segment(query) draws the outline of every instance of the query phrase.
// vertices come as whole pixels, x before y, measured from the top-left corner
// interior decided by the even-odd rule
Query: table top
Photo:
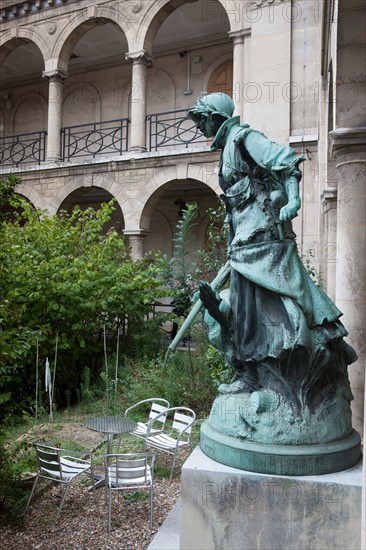
[[[94,431],[95,431],[113,434],[120,434],[132,432],[137,426],[137,423],[131,419],[120,416],[100,416],[87,419],[84,424],[84,426]]]

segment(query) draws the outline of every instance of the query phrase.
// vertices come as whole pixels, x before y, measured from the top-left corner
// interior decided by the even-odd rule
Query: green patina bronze
[[[342,314],[323,291],[313,283],[299,257],[291,221],[300,209],[299,184],[302,175],[299,166],[305,159],[297,155],[292,148],[274,143],[233,116],[234,105],[230,97],[220,92],[200,98],[188,114],[207,138],[214,137],[211,150],[222,150],[219,169],[219,182],[223,193],[221,197],[226,206],[229,235],[228,252],[230,288],[221,292],[206,283],[200,284],[200,302],[195,307],[195,315],[203,305],[203,316],[211,342],[224,352],[226,361],[235,368],[236,375],[230,384],[221,385],[208,420],[202,428],[202,450],[219,462],[240,468],[268,473],[282,473],[315,474],[336,471],[354,465],[360,458],[360,438],[352,430],[350,404],[352,397],[346,368],[356,359],[355,351],[343,340],[347,333],[339,318]],[[325,445],[333,445],[339,452],[327,453],[322,450]],[[185,332],[192,319],[187,319],[178,337]],[[262,450],[255,461],[257,444]],[[282,459],[278,458],[280,446]]]

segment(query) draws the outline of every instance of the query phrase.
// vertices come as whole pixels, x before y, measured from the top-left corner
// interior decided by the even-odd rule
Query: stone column
[[[235,31],[229,32],[229,36],[233,39],[233,100],[235,104],[235,108],[234,115],[242,116],[242,112],[244,80],[244,41],[245,35],[243,31]]]
[[[324,241],[321,242],[321,250],[324,251],[324,264],[321,266],[323,270],[326,292],[330,298],[334,301],[336,300],[336,267],[338,262],[337,251],[337,187],[326,187],[321,196],[321,200],[323,205],[324,223],[323,227]]]
[[[130,142],[129,151],[143,152],[147,150],[146,143],[146,117],[147,95],[147,64],[152,63],[152,57],[145,51],[144,50],[134,53],[126,53],[126,59],[132,59],[132,80],[130,106],[130,118],[131,122],[130,129]]]
[[[61,136],[62,112],[62,95],[63,81],[68,75],[58,70],[51,72],[43,72],[43,77],[48,78],[49,82],[48,107],[48,122],[47,141],[46,162],[59,162],[61,159]]]
[[[135,231],[131,230],[124,230],[123,233],[127,237],[129,246],[131,251],[131,258],[134,260],[138,260],[144,258],[144,242],[145,238],[148,233],[146,231],[138,230]]]
[[[338,183],[337,218],[337,229],[338,261],[336,269],[336,304],[343,313],[342,320],[349,333],[348,340],[355,349],[358,355],[358,361],[349,367],[349,375],[354,398],[352,403],[353,421],[353,427],[361,434],[363,433],[364,391],[364,379],[366,348],[366,332],[365,328],[366,312],[366,286],[365,281],[366,233],[365,226],[366,198],[365,164],[366,160],[366,128],[338,128],[330,132],[332,143],[332,152],[336,160]]]
[[[361,549],[366,549],[366,461],[365,442],[364,444],[363,461],[362,484],[362,499],[361,522]],[[364,422],[364,437],[363,441],[366,442],[366,422]],[[366,399],[364,399],[364,420],[366,417]],[[365,394],[366,392],[366,378],[365,380]]]

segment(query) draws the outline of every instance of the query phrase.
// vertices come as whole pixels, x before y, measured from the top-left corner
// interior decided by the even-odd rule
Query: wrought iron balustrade
[[[46,131],[40,131],[38,132],[34,132],[21,134],[10,136],[5,136],[0,138],[0,165],[9,165],[16,166],[27,163],[38,164],[45,160]]]
[[[76,158],[94,158],[98,155],[117,154],[121,154],[127,150],[128,146],[128,137],[129,119],[119,119],[65,127],[61,129],[62,143],[62,157],[65,162]]]
[[[193,143],[207,143],[207,139],[196,127],[195,123],[187,117],[187,109],[181,109],[173,111],[150,114],[146,117],[149,124],[149,147],[150,151],[160,148],[176,147],[185,146],[186,148]]]

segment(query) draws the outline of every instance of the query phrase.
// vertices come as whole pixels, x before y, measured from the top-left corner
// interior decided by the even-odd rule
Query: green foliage
[[[172,260],[172,273],[180,287],[184,287],[188,285],[191,277],[191,262],[189,259],[189,246],[192,240],[192,233],[191,231],[195,224],[194,220],[197,218],[197,204],[193,203],[188,204],[186,209],[182,210],[182,218],[178,221],[175,235],[173,239],[175,244],[174,249],[174,256]]]
[[[319,272],[314,265],[314,251],[309,248],[301,257],[302,262],[308,274],[315,284],[321,288],[322,288],[323,284],[322,278]]]
[[[5,179],[0,178],[0,223],[7,219],[11,214],[11,210],[9,209],[11,200],[14,195],[16,185],[20,183],[20,180],[12,175],[10,175]]]
[[[194,227],[197,216],[197,204],[191,202],[182,212],[181,218],[178,222],[175,235],[173,239],[174,245],[174,255],[170,262],[166,261],[162,274],[164,282],[170,287],[173,300],[173,313],[178,316],[186,316],[191,306],[191,297],[193,293],[192,268],[192,261],[190,249],[190,245],[192,241],[192,227]]]
[[[0,285],[2,289],[2,301],[0,307],[0,401],[4,404],[3,413],[17,412],[30,406],[35,394],[35,372],[36,338],[39,344],[39,361],[43,368],[45,359],[49,356],[52,369],[56,338],[58,335],[58,358],[55,395],[58,405],[65,405],[65,390],[75,398],[81,379],[82,368],[87,364],[93,377],[98,375],[103,348],[103,326],[111,335],[128,318],[128,330],[132,335],[136,331],[141,339],[149,323],[145,320],[151,311],[159,283],[156,274],[159,268],[149,260],[132,261],[122,236],[112,230],[105,234],[103,229],[113,210],[113,203],[103,204],[100,210],[76,208],[71,215],[50,216],[44,211],[34,209],[23,200],[13,197],[9,201],[15,209],[21,204],[22,212],[14,215],[13,221],[2,221],[0,236]]]
[[[143,500],[148,500],[149,496],[147,492],[139,491],[132,491],[134,492],[124,493],[123,498],[126,503],[127,504],[131,504],[135,502]]]
[[[0,507],[1,523],[8,521],[17,522],[21,521],[22,515],[27,497],[29,493],[29,482],[20,478],[19,473],[11,459],[10,453],[5,445],[4,435],[0,432]]]
[[[207,361],[204,353],[197,346],[195,350],[179,351],[171,354],[167,363],[164,368],[164,358],[161,354],[153,358],[147,358],[133,362],[126,360],[125,364],[127,371],[124,378],[123,390],[126,407],[152,396],[158,396],[166,399],[174,406],[187,406],[194,409],[199,414],[207,414],[211,408],[212,402],[216,394],[217,386],[211,372],[210,365]]]
[[[204,355],[205,360],[209,366],[210,373],[214,384],[217,388],[221,384],[230,382],[234,375],[234,370],[232,366],[228,365],[225,359],[223,352],[214,347],[210,344],[208,344],[207,349]]]
[[[213,279],[221,267],[226,263],[227,259],[228,226],[225,220],[226,215],[224,203],[220,203],[217,208],[208,209],[207,214],[209,219],[209,223],[207,229],[205,246],[202,251],[197,251],[197,258],[193,270],[193,278],[196,280],[202,280],[209,281]]]

